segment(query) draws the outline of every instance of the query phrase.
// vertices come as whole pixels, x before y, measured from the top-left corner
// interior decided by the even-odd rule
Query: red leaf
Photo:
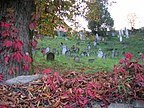
[[[7,72],[11,75],[13,74],[13,72],[14,68],[12,68]]]
[[[1,26],[7,29],[10,27],[10,23],[6,22],[7,23],[1,22]]]
[[[36,40],[32,40],[31,39],[30,44],[32,47],[32,48],[36,48],[36,46],[38,42]]]
[[[144,82],[144,75],[140,74],[139,72],[136,76],[137,83],[138,82],[140,81]]]
[[[35,29],[36,28],[36,24],[37,23],[33,22],[29,24],[29,28],[31,31]]]
[[[29,71],[28,72],[30,71],[29,66],[28,64],[24,64],[23,67],[24,72],[25,71]]]
[[[115,64],[113,70],[113,71],[117,71],[118,69]]]
[[[86,104],[88,100],[87,99],[83,97],[79,97],[78,99],[78,103],[82,105],[85,105]]]
[[[0,104],[0,108],[7,108],[7,106],[5,105]]]
[[[2,75],[0,72],[0,81],[2,81],[3,80]]]
[[[122,64],[126,62],[125,60],[121,59],[119,62],[119,64]]]
[[[7,47],[11,47],[12,46],[12,42],[8,40],[4,40],[2,46]]]
[[[23,58],[24,62],[29,63],[33,62],[32,61],[31,56],[30,58],[27,52],[25,56],[23,56]]]
[[[46,68],[44,69],[43,69],[42,73],[47,74],[51,73],[52,72],[50,68]]]
[[[20,51],[16,51],[18,52],[13,52],[12,56],[13,60],[17,60],[15,61],[20,62],[20,60],[22,57],[22,55]]]
[[[3,36],[1,37],[5,37],[9,36],[9,33],[6,31],[2,31],[1,35]]]
[[[14,49],[16,50],[20,50],[23,45],[23,42],[21,40],[17,39],[15,39],[13,43]]]
[[[7,65],[10,57],[9,55],[8,55],[4,55],[4,60]]]
[[[35,13],[32,13],[32,20],[38,20],[40,17],[41,16]]]
[[[126,60],[131,60],[133,55],[129,52],[127,53],[125,53],[124,56]]]

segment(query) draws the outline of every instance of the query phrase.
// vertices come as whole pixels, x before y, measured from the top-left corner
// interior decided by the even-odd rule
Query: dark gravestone
[[[52,49],[52,54],[53,52],[56,56],[56,54],[59,55],[59,51],[55,48]]]
[[[89,54],[87,51],[83,51],[80,55],[80,57],[82,57],[87,56],[88,58]]]
[[[47,58],[47,61],[52,61],[56,58],[55,57],[54,53],[50,52],[47,54],[46,60]]]
[[[93,51],[88,54],[91,56],[96,55],[96,53],[97,52]]]
[[[93,63],[95,59],[88,59],[89,64],[90,63]]]

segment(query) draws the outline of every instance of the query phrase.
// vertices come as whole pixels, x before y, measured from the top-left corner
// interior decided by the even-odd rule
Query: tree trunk
[[[6,15],[6,11],[8,8],[12,8],[14,10],[14,14],[15,26],[18,30],[18,32],[17,36],[23,43],[24,44],[22,48],[22,54],[24,54],[29,51],[29,30],[28,26],[31,19],[31,14],[34,10],[35,9],[35,5],[33,0],[0,0],[0,18],[1,20],[2,16],[5,16]],[[9,79],[13,77],[15,77],[19,75],[23,75],[28,74],[28,72],[24,72],[22,68],[22,64],[21,62],[19,63],[15,62],[11,60],[9,64],[7,65],[3,63],[4,61],[3,62],[3,57],[4,53],[9,53],[7,52],[1,52],[0,55],[0,73],[2,73],[4,80]],[[8,70],[12,67],[18,67],[18,70],[20,70],[12,75],[9,75]],[[2,45],[2,40],[0,40],[0,50],[2,49],[1,46],[2,48],[1,43]]]

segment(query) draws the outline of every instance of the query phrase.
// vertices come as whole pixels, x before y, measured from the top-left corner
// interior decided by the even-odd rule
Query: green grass
[[[88,73],[93,73],[99,71],[112,71],[114,64],[116,64],[117,66],[118,61],[123,57],[123,53],[126,52],[130,52],[136,57],[138,56],[138,52],[140,52],[144,53],[144,49],[143,48],[144,44],[143,42],[144,36],[140,34],[138,35],[131,35],[129,39],[123,38],[123,43],[120,43],[118,37],[107,37],[109,38],[105,41],[103,42],[99,41],[97,47],[95,50],[97,53],[98,48],[102,48],[102,50],[106,53],[110,53],[110,51],[108,52],[107,49],[110,48],[118,49],[119,54],[117,57],[111,58],[110,54],[106,59],[100,59],[95,56],[86,57],[80,58],[80,60],[79,62],[75,62],[73,59],[73,57],[70,57],[64,56],[60,54],[55,56],[55,61],[50,62],[46,61],[45,56],[44,58],[40,51],[37,51],[37,52],[34,58],[34,64],[35,68],[39,67],[46,68],[50,68],[54,71],[63,72],[74,71]],[[43,40],[39,40],[37,48],[47,48],[45,47],[49,46],[51,51],[53,47],[54,48],[60,49],[60,43],[63,42],[70,50],[70,48],[72,45],[76,45],[77,42],[81,42],[79,46],[78,46],[81,50],[81,51],[87,48],[87,44],[92,41],[88,40],[84,41],[82,41],[70,38],[71,39],[65,40],[63,39],[65,38],[57,38],[53,39],[53,38],[44,37],[44,39]],[[93,63],[88,62],[88,59],[95,59]],[[122,44],[124,43],[127,43],[127,45]]]

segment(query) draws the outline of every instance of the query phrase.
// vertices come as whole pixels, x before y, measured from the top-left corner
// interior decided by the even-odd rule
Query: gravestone
[[[80,40],[85,40],[85,37],[83,33],[81,31],[79,34],[80,38]]]
[[[94,39],[95,41],[100,40],[98,33],[97,32]]]
[[[48,54],[50,50],[50,48],[48,46],[45,50],[45,54]]]
[[[75,53],[79,53],[80,49],[81,48],[76,47],[75,49]]]
[[[118,37],[122,36],[121,31],[120,29],[118,32]]]
[[[89,53],[86,51],[82,51],[82,54],[81,52],[80,57],[89,56]]]
[[[114,31],[113,33],[112,31],[112,37],[116,36],[115,35]]]
[[[112,53],[111,57],[113,57],[111,58],[115,57],[115,50],[113,48]]]
[[[91,47],[88,43],[87,49],[90,50],[91,48]]]
[[[88,59],[89,64],[90,63],[93,63],[95,59]]]
[[[95,55],[96,53],[97,52],[93,51],[89,53],[89,56]]]
[[[57,53],[57,49],[55,48],[53,48],[52,51],[52,53],[56,54]]]
[[[100,47],[97,53],[97,57],[99,58],[103,58],[104,53],[103,52],[101,48]]]
[[[66,44],[65,46],[61,41],[60,50],[61,48],[61,54],[64,55],[65,55],[65,53],[67,50]]]
[[[96,48],[97,42],[95,41],[93,41],[93,47]]]
[[[68,49],[65,53],[66,56],[71,56],[71,51],[69,50]]]
[[[65,54],[67,50],[66,46],[64,44],[62,47],[62,55],[66,55]]]
[[[122,36],[119,36],[119,41],[122,42],[123,41]]]
[[[52,61],[56,58],[55,57],[54,53],[51,52],[47,53],[47,55],[46,60],[48,61]]]
[[[129,38],[128,28],[127,30],[125,27],[125,32],[126,38]]]
[[[80,61],[80,57],[79,56],[75,56],[73,60],[76,62],[79,62]]]

